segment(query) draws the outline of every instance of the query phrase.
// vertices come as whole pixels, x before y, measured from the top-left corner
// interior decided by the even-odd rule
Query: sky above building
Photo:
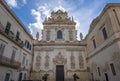
[[[96,18],[100,14],[107,3],[120,3],[120,0],[5,0],[10,7],[16,15],[22,22],[25,26],[27,30],[31,33],[34,38],[35,38],[37,32],[39,32],[40,34],[40,38],[41,40],[41,31],[43,28],[42,22],[44,21],[46,17],[50,17],[51,12],[53,11],[57,11],[59,9],[63,10],[68,12],[69,17],[73,17],[77,24],[76,23],[77,36],[79,40],[79,34],[80,32],[83,33],[84,38],[87,34],[89,30],[90,26],[90,24],[94,18]]]

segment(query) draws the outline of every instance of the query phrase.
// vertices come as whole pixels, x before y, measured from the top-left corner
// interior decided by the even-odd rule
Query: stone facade
[[[85,42],[81,41],[78,41],[76,36],[77,34],[75,27],[76,23],[75,23],[73,18],[68,17],[67,12],[64,12],[60,10],[51,13],[51,17],[50,17],[43,22],[44,28],[42,31],[43,37],[42,35],[42,40],[39,41],[37,40],[34,41],[34,53],[33,68],[32,79],[41,79],[44,74],[47,73],[48,73],[50,77],[49,78],[50,81],[55,81],[56,79],[57,74],[56,70],[58,65],[62,65],[64,68],[64,80],[73,80],[73,74],[76,73],[79,75],[80,79],[86,81],[88,80],[87,76],[87,72],[85,56],[86,52],[86,46]],[[36,59],[39,58],[39,60]]]

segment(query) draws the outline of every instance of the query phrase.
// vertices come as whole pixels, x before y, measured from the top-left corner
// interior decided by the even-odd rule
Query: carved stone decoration
[[[46,40],[49,41],[50,39],[50,30],[47,30],[46,33]]]
[[[73,39],[73,31],[71,30],[69,30],[69,40],[72,41]]]
[[[56,64],[66,64],[67,60],[65,57],[64,59],[64,57],[61,53],[60,51],[57,56],[53,59],[53,63]]]
[[[75,24],[73,17],[71,20],[70,16],[69,18],[67,12],[64,12],[60,10],[59,10],[55,12],[54,11],[51,13],[51,17],[48,17],[48,21],[47,18],[43,23],[43,24],[47,24],[58,23],[62,24],[62,23],[66,24],[64,23],[69,24],[75,25],[76,23]]]
[[[71,59],[71,68],[74,69],[75,67],[75,58],[73,54],[73,52],[71,52],[70,61]]]
[[[82,55],[79,55],[79,63],[80,69],[84,68],[84,60]]]
[[[36,59],[36,69],[40,69],[41,61],[41,56],[37,56]]]
[[[48,68],[49,66],[49,56],[47,54],[45,57],[45,68]]]

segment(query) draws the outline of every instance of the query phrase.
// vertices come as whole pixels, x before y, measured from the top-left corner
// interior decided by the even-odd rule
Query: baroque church
[[[73,17],[69,17],[68,13],[65,11],[59,10],[51,12],[51,16],[49,18],[45,18],[44,22],[43,23],[42,38],[43,39],[39,40],[39,33],[36,32],[36,39],[33,39],[32,35],[27,31],[24,25],[14,13],[7,4],[4,0],[0,0],[0,81],[21,81],[30,80],[37,81],[42,80],[44,75],[48,73],[47,81],[74,81],[74,79],[73,75],[75,74],[80,78],[76,80],[79,81],[120,81],[120,3],[108,3],[104,8],[100,14],[91,22],[90,27],[88,33],[84,39],[83,38],[82,34],[80,32],[80,39],[82,40],[77,40],[77,36],[76,23]]]
[[[68,13],[60,10],[59,10],[55,12],[51,12],[51,17],[50,17],[43,22],[43,27],[44,27],[42,31],[42,40],[39,41],[37,40],[34,41],[34,53],[33,66],[33,70],[32,77],[38,79],[40,79],[45,73],[49,74],[49,80],[52,81],[58,80],[59,81],[66,81],[70,80],[72,81],[73,79],[72,75],[75,73],[77,73],[80,77],[82,79],[88,79],[86,78],[87,74],[86,62],[85,58],[86,50],[86,45],[84,41],[83,40],[79,41],[78,42],[76,35],[77,37],[77,31],[75,30],[76,24],[76,23],[73,18],[68,17]]]

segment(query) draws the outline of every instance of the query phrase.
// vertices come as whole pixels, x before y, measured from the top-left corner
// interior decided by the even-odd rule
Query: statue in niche
[[[50,56],[46,55],[45,60],[45,68],[49,67],[49,57]]]
[[[75,67],[75,56],[74,58],[73,53],[71,53],[71,58],[70,56],[71,62],[71,68],[74,69]]]
[[[80,68],[83,68],[84,67],[84,63],[83,56],[81,55],[79,55],[79,64]]]
[[[83,35],[84,34],[80,33],[80,40],[83,40]]]
[[[36,36],[36,40],[40,39],[39,38],[39,33],[37,31]]]
[[[41,64],[41,56],[37,56],[36,59],[36,69],[39,69]]]

